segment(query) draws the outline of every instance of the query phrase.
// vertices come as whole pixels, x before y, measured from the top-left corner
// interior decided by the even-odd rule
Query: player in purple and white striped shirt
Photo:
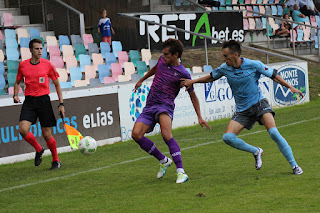
[[[146,75],[139,80],[135,86],[137,90],[141,85],[143,81],[153,75],[155,75],[147,100],[146,105],[136,122],[133,128],[132,137],[140,146],[144,150],[159,160],[160,164],[160,169],[157,175],[157,178],[162,178],[165,174],[168,167],[172,164],[172,160],[161,153],[153,142],[149,138],[144,137],[145,133],[152,131],[156,123],[160,123],[161,134],[168,147],[173,160],[177,167],[177,179],[176,183],[182,183],[187,181],[188,177],[183,168],[182,163],[180,148],[178,144],[173,137],[172,132],[172,123],[174,108],[175,106],[174,101],[180,90],[180,79],[183,78],[191,79],[190,75],[183,65],[179,61],[183,51],[183,45],[179,40],[169,39],[163,43],[163,54],[159,59],[157,65],[152,68]],[[199,101],[192,86],[188,91],[193,105],[197,115],[199,124],[203,127],[205,126],[209,129],[211,129],[205,120],[202,119],[200,111]]]

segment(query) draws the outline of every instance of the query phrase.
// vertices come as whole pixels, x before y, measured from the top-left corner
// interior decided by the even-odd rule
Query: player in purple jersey
[[[241,54],[241,44],[233,40],[223,42],[222,49],[222,53],[225,63],[212,71],[209,75],[193,80],[185,79],[181,79],[181,85],[187,88],[192,87],[194,83],[205,83],[214,81],[224,76],[226,77],[234,95],[237,108],[236,112],[228,124],[223,137],[224,142],[229,145],[240,150],[253,153],[255,160],[255,166],[258,171],[262,165],[261,155],[263,155],[263,150],[258,147],[254,147],[236,136],[245,128],[249,130],[252,128],[256,121],[258,121],[260,125],[264,125],[270,136],[277,144],[279,149],[291,166],[295,175],[299,175],[303,173],[303,171],[296,162],[291,148],[278,130],[274,118],[274,112],[267,101],[259,90],[258,83],[261,73],[267,76],[277,83],[290,89],[292,93],[300,94],[303,98],[303,93],[285,81],[282,77],[277,74],[277,70],[267,67],[262,62],[239,57]]]
[[[172,164],[172,160],[159,151],[155,144],[148,138],[144,137],[145,133],[152,131],[156,123],[159,123],[162,136],[169,148],[170,153],[177,168],[177,178],[176,183],[182,183],[187,181],[188,177],[183,168],[182,163],[180,148],[178,144],[173,137],[172,132],[172,123],[174,108],[175,106],[174,101],[180,90],[180,78],[184,78],[191,79],[190,75],[183,65],[179,63],[179,58],[181,57],[183,50],[183,45],[179,40],[169,39],[163,43],[163,54],[159,59],[157,65],[152,68],[149,72],[136,83],[135,88],[137,90],[141,86],[142,82],[151,76],[155,75],[147,100],[146,105],[136,122],[133,128],[132,137],[140,146],[144,150],[159,160],[160,164],[160,169],[157,175],[157,178],[162,178],[165,174],[168,167]],[[198,119],[199,124],[204,128],[205,125],[209,130],[210,127],[205,120],[202,119],[200,111],[199,101],[192,86],[188,91]]]

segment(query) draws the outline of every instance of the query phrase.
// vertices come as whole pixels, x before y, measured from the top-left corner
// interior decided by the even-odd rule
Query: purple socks
[[[153,142],[149,139],[145,137],[142,137],[137,143],[139,144],[141,148],[151,155],[158,159],[159,161],[165,158],[165,155],[162,154]]]
[[[182,160],[181,155],[180,148],[178,144],[175,140],[174,138],[169,139],[171,140],[166,141],[167,146],[168,145],[170,153],[172,157],[174,162],[176,165],[177,169],[182,168],[183,168],[182,164]]]

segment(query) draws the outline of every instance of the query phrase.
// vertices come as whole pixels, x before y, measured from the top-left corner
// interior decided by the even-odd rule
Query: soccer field
[[[320,104],[320,98],[310,103],[276,110],[276,121],[280,132],[285,137],[292,148],[297,161],[304,171],[303,175],[296,176],[292,174],[291,168],[279,151],[276,144],[269,137],[265,129],[257,124],[251,131],[244,130],[239,136],[250,144],[264,148],[263,165],[260,171],[255,170],[254,161],[252,154],[239,151],[226,145],[222,140],[222,136],[229,119],[210,122],[211,130],[206,130],[197,125],[191,127],[176,129],[173,133],[181,148],[184,166],[189,178],[188,182],[181,184],[175,184],[176,177],[175,166],[171,166],[164,177],[160,180],[156,178],[158,167],[158,162],[141,150],[139,146],[132,141],[123,142],[100,147],[94,155],[84,156],[78,151],[60,154],[62,168],[55,171],[49,171],[51,156],[44,156],[42,164],[38,167],[34,167],[33,161],[29,161],[5,165],[0,165],[0,212],[174,212],[316,212],[320,211],[319,197],[320,191],[320,164],[317,159],[319,150]],[[159,135],[150,137],[162,151],[169,155],[167,147]]]

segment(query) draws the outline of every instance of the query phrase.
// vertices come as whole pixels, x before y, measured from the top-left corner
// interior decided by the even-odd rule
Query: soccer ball
[[[95,152],[96,152],[97,147],[96,140],[93,138],[89,136],[85,136],[87,137],[83,137],[79,142],[79,146],[78,147],[81,153],[84,154],[89,155],[94,153]]]

